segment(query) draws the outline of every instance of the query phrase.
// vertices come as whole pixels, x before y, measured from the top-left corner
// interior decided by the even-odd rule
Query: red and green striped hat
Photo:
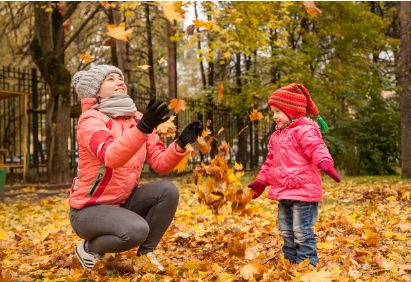
[[[273,92],[269,99],[268,104],[269,108],[272,105],[276,107],[286,114],[289,118],[291,120],[306,116],[306,114],[310,114],[317,117],[317,121],[320,127],[321,132],[327,132],[328,126],[325,121],[321,117],[317,107],[311,97],[309,92],[302,84],[292,83]]]
[[[291,120],[306,116],[306,114],[310,114],[314,116],[318,116],[319,114],[318,108],[317,108],[308,91],[302,84],[293,83],[275,91],[270,97],[268,102],[268,106],[272,105],[276,107],[285,113]]]

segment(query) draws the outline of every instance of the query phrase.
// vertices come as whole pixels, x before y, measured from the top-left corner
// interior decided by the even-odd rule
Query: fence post
[[[39,164],[38,160],[39,152],[38,128],[38,114],[37,110],[38,106],[38,92],[37,73],[37,69],[32,67],[31,72],[31,82],[32,110],[34,111],[31,111],[32,115],[32,122],[33,144],[33,165],[37,168]]]

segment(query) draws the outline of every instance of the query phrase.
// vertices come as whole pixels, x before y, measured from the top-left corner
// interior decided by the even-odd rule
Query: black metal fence
[[[22,70],[4,67],[0,71],[0,90],[10,90],[30,93],[28,109],[28,129],[27,156],[23,156],[23,122],[24,114],[22,97],[14,97],[0,100],[0,148],[6,148],[9,152],[4,159],[6,163],[23,163],[23,158],[27,157],[27,172],[26,181],[34,183],[41,180],[41,174],[45,175],[47,158],[46,147],[46,138],[45,127],[47,102],[49,98],[49,88],[43,79],[35,68]],[[257,126],[258,122],[254,122],[245,130],[241,133],[243,140],[247,143],[239,150],[239,130],[236,126],[238,119],[243,119],[242,124],[248,124],[248,112],[241,116],[233,114],[228,106],[214,105],[206,114],[205,99],[186,99],[186,110],[178,113],[175,122],[179,131],[192,121],[199,119],[206,125],[206,116],[211,120],[211,126],[214,136],[221,128],[225,129],[215,138],[213,151],[203,157],[198,151],[198,157],[191,159],[185,171],[190,171],[202,161],[206,161],[214,157],[212,154],[216,153],[216,147],[224,140],[231,146],[228,162],[233,163],[240,158],[243,165],[248,169],[257,168],[266,156],[268,138],[273,129],[271,124],[264,126]],[[71,170],[74,175],[77,165],[77,154],[76,131],[78,115],[72,113],[70,135],[68,140],[69,154],[68,159]],[[136,104],[138,110],[143,112],[151,97],[150,93],[131,88],[129,92]],[[79,103],[76,94],[73,90],[71,102],[74,109]],[[172,142],[172,138],[163,138],[164,143],[168,144]],[[155,97],[167,101],[168,97]]]

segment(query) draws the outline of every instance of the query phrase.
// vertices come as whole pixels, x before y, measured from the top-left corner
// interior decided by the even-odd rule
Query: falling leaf
[[[65,32],[69,32],[70,30],[70,19],[67,19],[62,25],[64,29]]]
[[[109,9],[111,6],[108,1],[99,1],[102,6],[106,9]]]
[[[302,1],[302,3],[305,7],[307,11],[307,13],[314,17],[318,16],[317,15],[322,13],[322,11],[315,6],[314,1]]]
[[[165,62],[165,60],[163,56],[162,58],[158,60],[158,64],[163,64],[161,63]]]
[[[217,136],[224,131],[224,127],[221,127],[219,131],[217,132],[216,136]]]
[[[116,39],[112,38],[108,39],[107,39],[102,42],[102,46],[105,46],[112,47],[116,46]]]
[[[169,110],[174,109],[174,113],[178,114],[177,113],[181,110],[181,111],[185,111],[186,107],[186,102],[184,100],[175,98],[171,100],[169,105],[168,106]]]
[[[175,168],[174,170],[177,170],[177,173],[184,171],[185,168],[189,160],[190,154],[189,155],[188,151],[184,157]]]
[[[89,3],[86,8],[84,14],[84,15],[88,15],[91,10],[91,3]]]
[[[217,24],[218,23],[214,20],[210,21],[194,20],[193,21],[193,22],[196,28],[204,27],[208,30],[211,30],[212,26]]]
[[[218,86],[218,95],[217,100],[220,101],[221,101],[223,97],[223,93],[224,89],[223,85],[219,83]]]
[[[202,136],[201,136],[197,138],[197,144],[200,151],[200,152],[204,155],[211,151],[211,147],[208,142],[206,142]],[[210,138],[211,140],[211,137]]]
[[[244,169],[242,164],[240,163],[235,162],[234,169],[237,170],[243,170]]]
[[[90,62],[94,61],[94,57],[93,59],[90,55],[91,51],[88,51],[85,53],[80,54],[80,59],[84,60],[85,61]]]
[[[167,121],[157,126],[156,131],[163,137],[173,137],[174,139],[177,130],[175,125],[173,121],[174,120],[176,116],[174,115],[172,115]]]
[[[186,32],[188,36],[189,34],[189,36],[194,34],[195,29],[195,25],[193,24],[188,26],[187,25]]]
[[[108,32],[106,33],[110,36],[119,40],[122,40],[128,42],[128,41],[127,37],[131,36],[132,31],[133,29],[124,30],[126,29],[126,22],[121,22],[117,27],[114,25],[107,25]]]
[[[57,9],[61,16],[64,16],[67,10],[67,5],[65,1],[60,1],[58,5]]]
[[[253,121],[258,120],[264,118],[261,112],[260,112],[256,109],[252,109],[254,110],[250,113],[249,118],[250,116],[250,121]]]
[[[151,66],[148,65],[143,65],[139,66],[136,66],[141,69],[146,70]]]
[[[247,127],[248,129],[248,125],[246,125],[243,129],[242,128],[238,134],[239,136]]]
[[[230,146],[228,142],[223,141],[219,147],[218,145],[218,155],[224,158],[227,158],[229,155],[229,150]]]
[[[173,1],[166,1],[162,2],[159,2],[159,5],[162,9],[165,17],[170,23],[174,24],[174,20],[178,22],[183,20],[182,14],[181,13],[176,11],[177,9],[178,11],[181,7],[182,2],[180,1],[175,2]]]
[[[206,127],[204,130],[203,128],[202,135],[200,136],[205,137],[211,134],[212,133],[208,127],[206,125]]]

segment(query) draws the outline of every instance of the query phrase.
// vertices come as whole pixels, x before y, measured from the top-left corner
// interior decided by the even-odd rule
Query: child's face
[[[271,105],[270,108],[274,115],[273,114],[273,119],[279,128],[284,129],[285,127],[287,122],[290,121],[290,120],[286,114],[275,106]]]
[[[104,99],[112,95],[113,94],[127,94],[127,88],[121,76],[117,73],[109,73],[105,78],[102,83],[98,92],[97,91],[97,96],[98,96]]]

